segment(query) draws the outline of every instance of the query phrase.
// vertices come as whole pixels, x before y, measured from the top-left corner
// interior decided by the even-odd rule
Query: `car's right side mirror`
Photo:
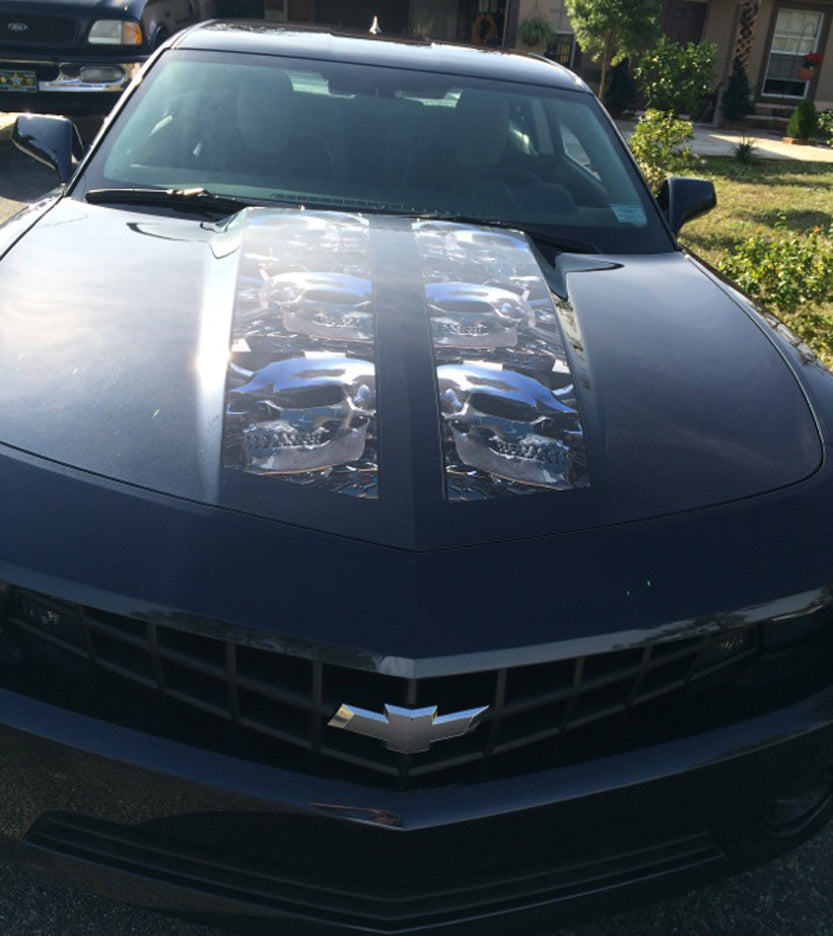
[[[714,208],[717,204],[716,195],[713,183],[709,180],[681,177],[671,177],[664,181],[657,197],[658,202],[675,237],[684,224]]]
[[[48,115],[23,114],[15,122],[12,137],[15,146],[28,155],[55,170],[61,183],[66,183],[71,176],[75,166],[75,161],[81,158],[84,148],[78,129],[72,121],[65,117]]]

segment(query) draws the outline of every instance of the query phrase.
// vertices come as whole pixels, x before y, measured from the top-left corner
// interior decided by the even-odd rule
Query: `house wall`
[[[833,45],[829,41],[828,46],[828,54],[822,63],[820,71],[816,93],[814,98],[816,106],[818,110],[833,110]]]
[[[564,7],[563,0],[519,0],[518,7],[518,22],[522,22],[526,18],[532,16],[542,16],[550,21],[556,31],[563,32],[572,32],[572,27]]]
[[[771,29],[774,24],[773,16],[775,4],[772,0],[762,0],[755,26],[754,38],[747,70],[751,87],[754,91],[758,85],[766,65],[766,54],[771,33]]]
[[[833,110],[833,59],[833,54],[822,63],[817,90],[815,97],[815,103],[818,110]]]
[[[704,40],[716,43],[718,50],[715,65],[715,84],[722,87],[732,68],[734,38],[737,26],[738,16],[737,3],[718,0],[705,1],[709,3],[704,32]]]
[[[823,58],[818,75],[810,91],[818,110],[833,109],[833,0],[761,0],[755,27],[747,71],[753,93],[757,95],[767,63],[768,50],[777,10],[782,4],[801,8],[823,8],[828,10],[829,29],[822,52]],[[718,52],[715,70],[715,84],[723,89],[731,71],[739,13],[740,0],[697,0],[707,7],[703,35],[703,39],[717,43]],[[519,0],[518,21],[534,14],[546,16],[558,32],[571,32],[572,28],[562,0]],[[792,109],[796,103],[795,99],[783,101],[784,109]],[[765,102],[777,107],[778,102],[771,98]]]

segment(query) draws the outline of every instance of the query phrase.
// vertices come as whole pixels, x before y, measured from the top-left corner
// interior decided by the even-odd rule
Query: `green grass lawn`
[[[698,171],[702,176],[713,179],[717,193],[717,209],[683,227],[680,241],[715,267],[736,241],[756,236],[779,237],[779,230],[787,234],[807,235],[816,228],[833,236],[833,164],[801,162],[758,158],[746,165],[731,157],[706,157]],[[833,366],[833,300],[813,306],[805,305],[793,313],[781,315],[785,322],[822,357],[828,367]]]

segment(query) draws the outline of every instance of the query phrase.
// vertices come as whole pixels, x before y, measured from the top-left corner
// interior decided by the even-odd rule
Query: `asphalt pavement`
[[[611,918],[557,931],[560,936],[833,936],[833,825],[815,838],[782,859],[728,881]],[[0,864],[0,936],[221,936],[220,931],[101,899],[31,876],[28,872]],[[8,138],[9,118],[0,113],[0,221],[43,194],[54,185],[54,173],[15,151]],[[788,146],[773,138],[755,145],[762,156],[833,161],[832,148]],[[731,153],[741,135],[699,128],[694,141],[699,152],[713,146],[718,152]],[[275,936],[281,936],[281,927],[275,927]],[[806,157],[800,150],[807,150],[813,157]]]

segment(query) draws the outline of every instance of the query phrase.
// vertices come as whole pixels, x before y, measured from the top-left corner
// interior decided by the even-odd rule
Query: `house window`
[[[764,95],[800,99],[806,97],[810,81],[801,79],[800,72],[805,54],[819,51],[824,15],[822,11],[791,8],[781,8],[778,12],[770,48],[762,91]]]

